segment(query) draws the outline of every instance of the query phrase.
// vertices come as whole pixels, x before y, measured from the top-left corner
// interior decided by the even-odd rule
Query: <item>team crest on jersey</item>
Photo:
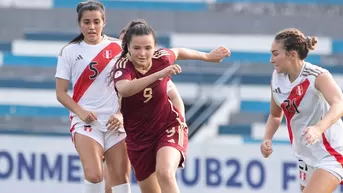
[[[121,71],[117,71],[115,74],[114,78],[119,78],[123,73]]]
[[[296,90],[297,88],[296,93],[300,96],[302,96],[303,92],[303,88],[302,85],[301,85],[297,86]]]
[[[104,50],[103,53],[103,57],[107,59],[109,59],[113,58],[112,53],[112,51],[110,50]]]

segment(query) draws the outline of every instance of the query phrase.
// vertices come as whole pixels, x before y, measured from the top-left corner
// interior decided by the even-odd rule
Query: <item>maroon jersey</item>
[[[165,134],[165,130],[172,127],[180,124],[179,120],[183,121],[183,118],[177,109],[172,104],[167,94],[167,83],[170,78],[163,78],[165,79],[158,80],[148,86],[133,96],[121,98],[121,109],[124,119],[124,127],[127,133],[127,137],[126,141],[128,145],[128,149],[144,148],[145,145],[149,145],[153,141],[158,139],[160,135]],[[148,76],[165,68],[174,63],[175,59],[174,53],[168,49],[160,49],[153,54],[152,61],[152,65],[149,71],[143,74],[137,71],[131,61],[127,58],[123,58],[118,61],[115,66],[115,73],[114,81],[115,83],[121,80],[130,80],[139,79],[143,77]]]

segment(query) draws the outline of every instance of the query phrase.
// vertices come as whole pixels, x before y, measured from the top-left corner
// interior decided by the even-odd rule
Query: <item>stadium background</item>
[[[177,176],[182,192],[189,193],[208,193],[237,192],[244,193],[299,192],[297,165],[291,152],[284,120],[275,137],[273,154],[270,159],[265,159],[260,155],[259,148],[268,114],[270,94],[269,83],[273,68],[269,63],[269,49],[275,33],[287,27],[297,27],[307,35],[319,36],[318,48],[308,56],[308,61],[326,68],[331,71],[340,86],[343,87],[342,67],[343,51],[343,1],[338,0],[150,0],[122,1],[102,0],[107,9],[107,24],[105,28],[106,35],[115,36],[132,19],[142,18],[147,20],[157,32],[159,46],[168,47],[185,47],[208,51],[222,44],[232,50],[232,56],[221,64],[214,64],[191,61],[179,62],[183,68],[183,74],[172,77],[186,105],[190,137],[189,155],[186,169],[179,172]],[[61,48],[79,32],[75,8],[79,0],[0,0],[0,169],[0,193],[81,192],[82,173],[77,155],[70,140],[69,132],[68,111],[57,102],[54,90],[54,75],[57,55]],[[133,192],[139,192],[133,179]]]

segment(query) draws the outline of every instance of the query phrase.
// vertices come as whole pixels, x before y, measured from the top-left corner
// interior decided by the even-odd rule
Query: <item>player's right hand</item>
[[[166,78],[166,77],[181,73],[181,71],[182,71],[180,66],[178,64],[174,64],[170,66],[169,66],[158,72],[159,73],[158,76],[160,78]]]
[[[264,140],[262,143],[260,148],[261,150],[262,155],[266,158],[270,156],[269,155],[273,152],[272,145],[272,141],[270,140]]]
[[[220,63],[226,56],[226,58],[230,57],[231,53],[231,51],[227,48],[223,46],[221,46],[217,48],[208,53],[207,54],[206,60],[205,61],[209,62],[213,62]]]
[[[82,110],[78,115],[78,116],[82,121],[86,123],[90,123],[98,119],[97,118],[97,117],[95,113],[90,111],[84,110]]]
[[[121,113],[116,113],[118,114],[115,114],[111,116],[110,117],[107,122],[106,125],[109,131],[110,130],[116,130],[122,127],[123,127],[123,117]]]

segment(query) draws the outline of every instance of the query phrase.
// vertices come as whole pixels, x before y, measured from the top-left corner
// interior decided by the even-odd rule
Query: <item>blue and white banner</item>
[[[181,191],[185,193],[218,193],[229,192],[252,193],[271,193],[278,192],[291,193],[300,192],[300,186],[298,180],[298,168],[297,163],[291,152],[290,146],[286,145],[279,145],[275,146],[274,152],[269,159],[264,159],[260,154],[259,149],[259,145],[229,145],[217,141],[216,142],[194,143],[190,143],[188,153],[186,169],[178,171],[177,178]],[[25,192],[44,193],[48,192],[53,193],[71,193],[80,192],[82,188],[83,174],[79,158],[69,137],[63,136],[3,135],[0,135],[0,185],[2,193],[20,193]],[[136,182],[132,180],[133,193],[140,192]],[[343,191],[337,190],[336,193]]]

